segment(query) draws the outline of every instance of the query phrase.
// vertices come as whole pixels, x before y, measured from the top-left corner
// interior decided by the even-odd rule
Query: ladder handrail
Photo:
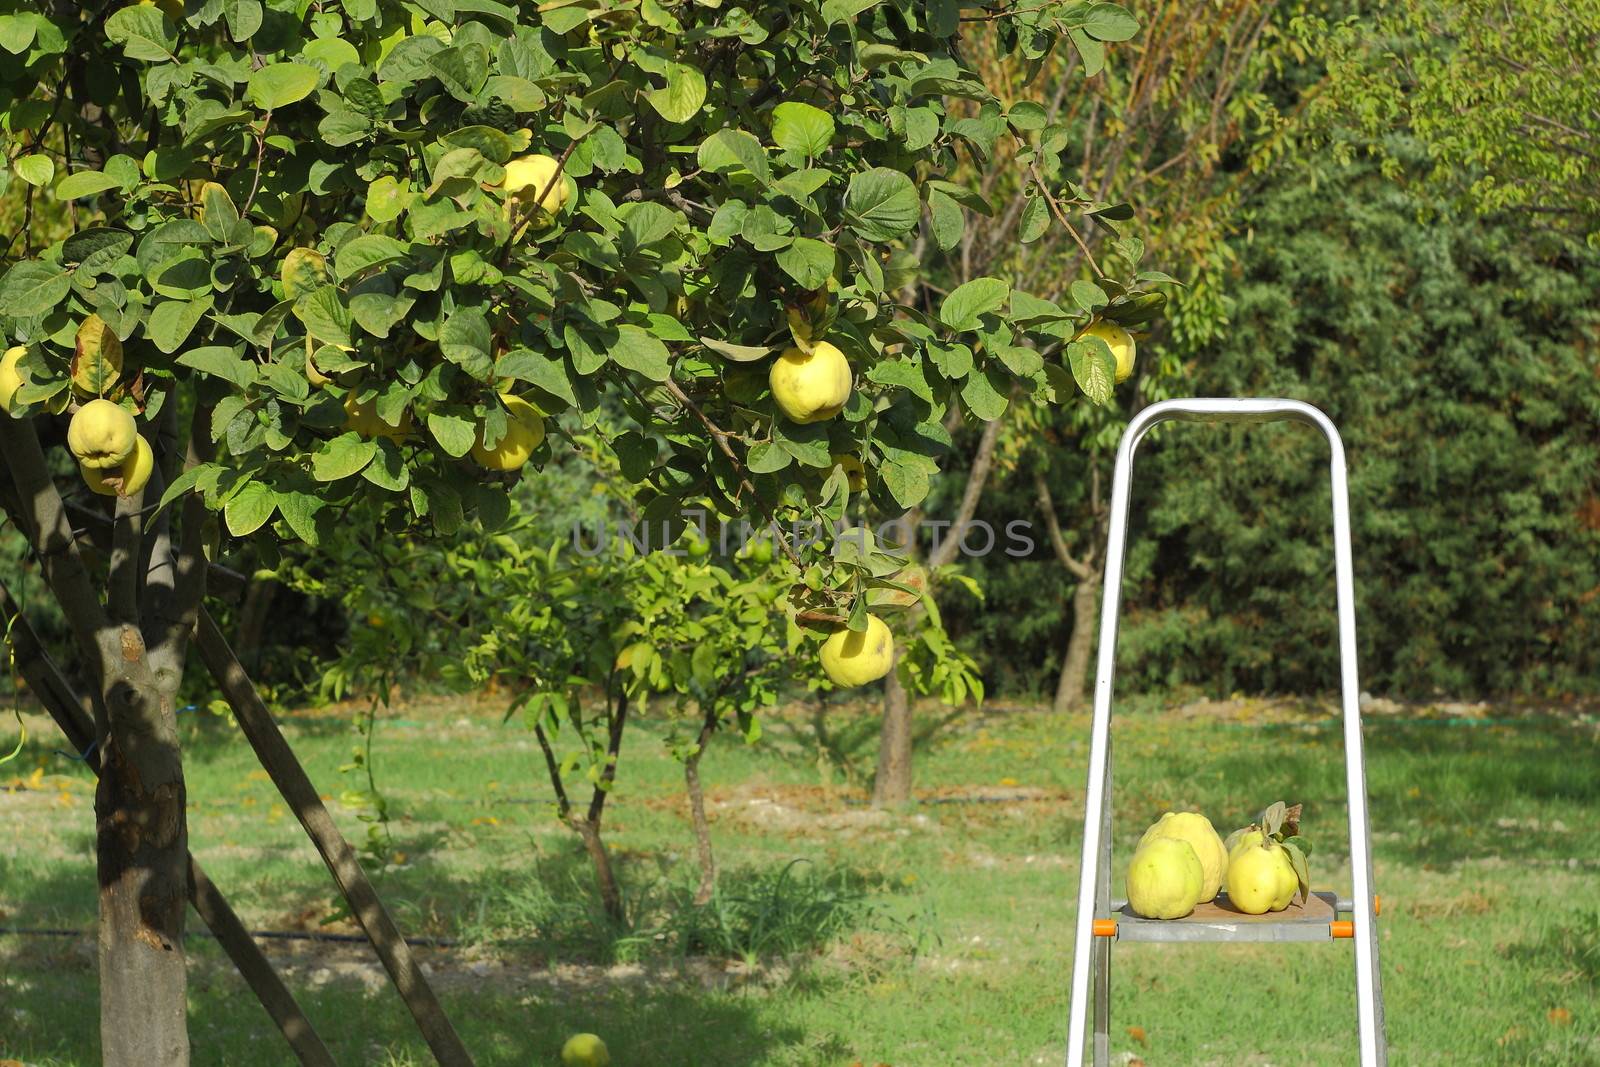
[[[1378,959],[1356,656],[1354,593],[1345,457],[1339,430],[1321,410],[1305,402],[1283,398],[1189,398],[1160,401],[1135,414],[1119,442],[1110,508],[1086,798],[1083,847],[1072,979],[1067,1067],[1081,1066],[1087,1029],[1087,1004],[1101,843],[1096,832],[1106,805],[1105,787],[1109,761],[1109,728],[1133,460],[1138,444],[1148,430],[1162,421],[1245,422],[1297,421],[1319,429],[1328,443],[1341,673],[1342,706],[1346,757],[1360,1061],[1363,1067],[1382,1067],[1386,1060],[1378,970]]]

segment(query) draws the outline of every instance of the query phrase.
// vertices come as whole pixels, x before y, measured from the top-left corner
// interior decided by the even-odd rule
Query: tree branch
[[[1038,505],[1044,519],[1051,544],[1060,563],[1081,581],[1089,579],[1091,572],[1087,561],[1080,561],[1073,557],[1065,541],[1046,479],[1042,471],[1036,468],[1033,473]]]

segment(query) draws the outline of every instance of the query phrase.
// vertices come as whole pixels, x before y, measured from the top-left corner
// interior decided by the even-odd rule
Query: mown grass
[[[692,850],[678,769],[648,725],[630,738],[606,825],[630,897],[630,922],[615,928],[600,915],[577,841],[551,818],[537,747],[486,704],[423,700],[386,713],[374,746],[378,782],[390,801],[392,859],[379,886],[409,934],[461,939],[458,947],[422,951],[467,1042],[483,1065],[550,1065],[565,1034],[589,1028],[606,1035],[618,1067],[1028,1064],[1057,1062],[1064,1040],[1087,734],[1086,717],[999,709],[945,721],[930,708],[918,757],[919,804],[893,816],[870,811],[861,790],[873,760],[870,707],[831,710],[832,751],[818,746],[807,711],[774,717],[758,745],[720,738],[704,766],[723,877],[712,905],[692,907]],[[1593,719],[1499,714],[1489,721],[1373,719],[1366,734],[1392,1063],[1600,1064],[1600,735]],[[34,737],[0,779],[0,926],[77,928],[83,938],[0,938],[0,1057],[52,1065],[97,1063],[91,784],[41,718],[29,717]],[[1344,1064],[1355,1058],[1350,946],[1121,946],[1114,963],[1113,1043],[1120,1064]],[[1199,807],[1226,831],[1275,798],[1304,801],[1317,887],[1349,891],[1341,730],[1326,710],[1236,703],[1202,713],[1165,711],[1151,701],[1117,719],[1116,836],[1121,858],[1146,823],[1168,808]],[[186,717],[193,849],[253,928],[315,930],[337,910],[324,871],[245,746],[224,724]],[[429,1058],[367,954],[357,948],[269,944],[341,1064],[426,1064]],[[195,938],[191,1015],[196,1064],[273,1064],[293,1061],[214,944]],[[346,712],[331,708],[287,717],[289,735],[354,839],[368,829],[336,799],[358,781],[338,771],[355,742]]]

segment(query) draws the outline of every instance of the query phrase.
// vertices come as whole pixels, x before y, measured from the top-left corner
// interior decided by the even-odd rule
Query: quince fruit
[[[133,453],[138,436],[133,416],[119,405],[104,399],[95,399],[81,406],[69,424],[67,436],[68,447],[83,466],[93,469],[105,469],[117,467]]]
[[[1156,837],[1137,849],[1129,866],[1126,877],[1126,893],[1130,908],[1143,918],[1174,919],[1188,915],[1201,900],[1204,874],[1200,859],[1188,841],[1169,837]]]
[[[846,688],[864,685],[884,677],[894,665],[894,637],[888,626],[875,616],[867,615],[867,630],[860,633],[843,627],[825,639],[820,652],[820,660],[825,673],[835,685]]]
[[[818,342],[809,354],[796,347],[786,349],[772,365],[769,374],[769,384],[775,400],[786,417],[796,423],[805,424],[826,420],[839,414],[850,396],[853,379],[852,370],[844,354],[835,346],[827,342]]]
[[[1156,823],[1149,827],[1138,843],[1141,848],[1157,838],[1172,838],[1185,841],[1191,845],[1200,861],[1203,874],[1200,902],[1206,902],[1215,898],[1222,885],[1228,867],[1228,855],[1222,840],[1207,817],[1200,813],[1188,812],[1176,813],[1167,811]]]

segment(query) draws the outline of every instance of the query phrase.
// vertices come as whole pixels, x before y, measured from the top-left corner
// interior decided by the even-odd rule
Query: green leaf
[[[449,316],[440,332],[439,341],[441,354],[480,381],[487,380],[493,366],[491,351],[492,336],[488,319],[482,312],[474,309],[461,309]]]
[[[948,251],[960,244],[965,228],[965,216],[959,204],[945,193],[933,190],[928,197],[931,225],[938,246],[941,250]]]
[[[71,200],[93,195],[112,189],[120,188],[121,182],[107,174],[96,171],[80,171],[66,175],[57,185],[54,191],[57,198],[61,200]]]
[[[915,187],[910,178],[900,171],[881,167],[853,175],[845,195],[844,210],[853,230],[869,240],[878,241],[892,240],[911,230],[919,221],[921,206]]]
[[[29,13],[0,15],[0,48],[14,55],[20,55],[27,51],[35,39],[39,28],[36,21],[42,17],[35,13]]]
[[[441,82],[450,94],[464,103],[474,103],[488,76],[489,58],[488,50],[481,44],[469,43],[464,45],[446,48],[431,55],[427,61],[428,71]]]
[[[190,300],[167,300],[155,306],[146,325],[147,335],[161,352],[170,354],[181,348],[196,324],[212,307],[212,296],[206,295]]]
[[[376,442],[361,437],[352,430],[326,442],[312,457],[312,475],[317,481],[330,482],[357,474],[369,464],[377,454]]]
[[[389,439],[381,439],[376,442],[379,448],[373,462],[363,469],[362,476],[367,482],[393,492],[402,492],[410,484],[410,472],[398,447]]]
[[[667,84],[664,89],[652,89],[644,94],[651,105],[668,122],[685,122],[698,113],[706,100],[707,90],[706,79],[699,69],[691,65],[682,63],[668,63],[664,72]]]
[[[1085,79],[1096,76],[1104,69],[1105,55],[1105,47],[1097,40],[1089,36],[1080,28],[1074,28],[1068,33],[1083,63]]]
[[[80,231],[65,240],[62,250],[62,262],[79,264],[78,277],[92,276],[108,268],[131,248],[133,235],[125,231],[109,227],[91,227]]]
[[[0,314],[18,318],[34,318],[44,315],[66,297],[71,285],[70,275],[58,267],[39,261],[25,260],[14,264],[0,281]]]
[[[408,245],[389,236],[376,234],[366,234],[348,241],[340,247],[335,257],[336,274],[343,282],[376,267],[386,266],[405,257],[408,252]]]
[[[276,509],[276,497],[271,488],[260,482],[252,480],[247,482],[229,498],[224,507],[224,519],[230,533],[236,537],[244,537],[258,530],[269,520]]]
[[[836,254],[833,246],[816,239],[802,237],[795,239],[791,245],[775,254],[780,267],[805,290],[817,290],[825,286],[835,267]]]
[[[250,75],[247,90],[250,100],[261,110],[275,110],[302,100],[313,91],[321,77],[321,72],[315,67],[295,63],[279,62],[263,67]]]
[[[367,137],[373,130],[372,120],[357,112],[343,108],[335,108],[319,121],[317,131],[323,142],[330,147],[343,147],[357,142]]]
[[[925,499],[930,487],[929,473],[919,466],[890,461],[883,463],[878,469],[880,478],[901,509],[909,509]]]
[[[717,173],[734,172],[742,168],[764,183],[770,181],[770,169],[765,150],[758,139],[743,130],[722,129],[711,135],[700,146],[697,152],[697,160],[702,169]]]
[[[344,346],[351,346],[351,313],[340,299],[337,289],[330,285],[323,285],[297,298],[293,305],[293,315],[302,322],[309,334],[314,338]]]
[[[260,0],[224,0],[223,12],[226,20],[230,39],[236,42],[248,41],[261,27],[263,20],[263,10]]]
[[[577,401],[564,361],[524,348],[518,348],[507,353],[494,363],[494,373],[498,377],[524,381],[575,406]]]
[[[1075,380],[1086,397],[1092,402],[1098,404],[1110,404],[1115,382],[1115,360],[1108,346],[1098,338],[1086,338],[1067,345],[1066,354]]]
[[[415,82],[429,75],[428,58],[446,47],[439,39],[428,34],[420,34],[403,38],[379,64],[378,71],[379,80],[386,82]]]
[[[790,101],[778,104],[773,110],[772,133],[774,142],[784,150],[808,157],[818,157],[828,148],[834,134],[835,126],[833,118],[826,112],[810,104]]]
[[[961,390],[962,400],[973,415],[985,421],[993,421],[1003,414],[1008,404],[1009,385],[1004,377],[991,369],[969,374]]]
[[[995,312],[1004,306],[1010,294],[1010,285],[1004,281],[990,277],[981,277],[960,285],[945,298],[940,309],[940,320],[953,330],[973,330],[979,327],[983,315]]]
[[[47,156],[40,153],[18,157],[13,164],[14,171],[22,180],[35,187],[42,188],[48,185],[54,177],[55,171],[54,162]]]
[[[1035,241],[1048,230],[1051,219],[1049,209],[1043,196],[1034,196],[1028,198],[1023,210],[1019,225],[1019,240],[1025,244]]]
[[[622,244],[627,252],[655,243],[672,234],[683,224],[684,218],[680,213],[663,205],[651,202],[630,205],[623,222]]]
[[[879,362],[866,372],[865,377],[869,380],[882,385],[899,386],[905,388],[923,400],[931,402],[934,398],[932,390],[920,367],[916,364],[905,360],[896,359]]]
[[[1133,15],[1116,3],[1098,2],[1091,6],[1082,25],[1082,30],[1095,39],[1106,42],[1119,42],[1129,40],[1138,33],[1139,23]]]
[[[1108,298],[1105,292],[1098,286],[1091,282],[1079,279],[1072,282],[1069,288],[1069,294],[1075,303],[1083,310],[1091,312],[1103,307],[1108,303]]]
[[[375,221],[382,223],[391,221],[399,216],[411,203],[412,192],[409,186],[403,185],[394,177],[385,175],[374,180],[369,184],[365,205],[366,214]]]
[[[317,514],[325,506],[323,500],[314,493],[295,491],[280,491],[277,495],[277,505],[279,513],[294,534],[307,544],[314,546],[319,543],[320,533],[316,521]]]
[[[769,346],[753,346],[736,344],[701,335],[699,340],[703,345],[727,359],[736,362],[752,362],[766,358],[774,350]]]
[[[746,458],[747,466],[751,473],[758,474],[774,473],[787,467],[792,459],[790,453],[771,442],[764,441],[751,446]]]
[[[247,388],[256,381],[255,365],[241,357],[235,348],[218,345],[191,349],[176,357],[175,362],[180,365],[192,368],[204,374],[221,378],[241,388]]]
[[[211,236],[220,243],[226,243],[233,229],[240,219],[237,209],[227,191],[220,183],[208,182],[203,186],[201,198],[203,213],[203,224]]]
[[[112,13],[105,23],[106,36],[112,43],[121,45],[126,56],[131,59],[149,62],[163,62],[175,59],[176,28],[154,4],[129,4]]]
[[[432,435],[446,453],[453,457],[459,458],[467,455],[476,441],[477,429],[474,421],[461,415],[435,411],[427,416],[427,424]]]
[[[653,381],[666,381],[671,371],[669,351],[660,340],[640,327],[628,323],[617,326],[617,338],[608,351],[609,359],[618,365],[638,373]]]
[[[939,116],[931,107],[908,108],[905,112],[904,145],[908,151],[919,152],[933,144],[940,132]]]
[[[1009,108],[1006,115],[1007,122],[1015,128],[1024,131],[1041,131],[1047,124],[1047,112],[1042,105],[1034,101],[1019,101]]]
[[[359,64],[361,60],[358,50],[346,40],[337,37],[314,39],[306,43],[301,50],[301,55],[309,59],[317,60],[325,64],[331,72],[336,72],[348,64]]]
[[[823,17],[831,26],[854,21],[860,14],[878,5],[883,0],[825,0],[822,6]]]

